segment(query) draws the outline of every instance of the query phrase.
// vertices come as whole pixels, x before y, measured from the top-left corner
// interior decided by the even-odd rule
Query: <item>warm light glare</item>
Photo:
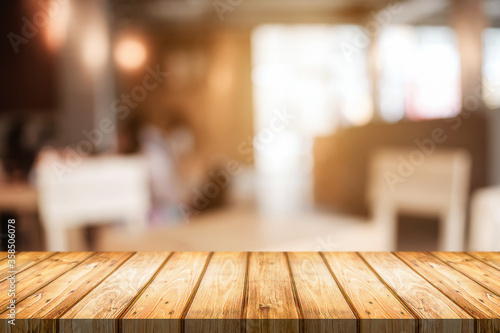
[[[365,125],[371,121],[374,113],[372,101],[370,94],[365,96],[353,96],[353,98],[346,99],[343,108],[344,115],[349,122],[354,125],[359,126]]]
[[[66,37],[71,14],[70,3],[69,1],[60,1],[52,0],[49,5],[50,11],[50,19],[47,25],[45,33],[49,49],[53,50],[57,50],[61,46],[64,41]]]
[[[144,45],[141,41],[131,38],[126,38],[118,42],[115,51],[115,59],[118,65],[125,69],[130,70],[137,69],[145,62],[147,53]]]
[[[410,99],[412,102],[412,113],[408,115],[418,119],[422,118],[426,119],[453,117],[460,111],[460,78],[458,53],[457,49],[445,44],[429,43],[421,46],[417,55],[418,61],[414,64],[413,83],[414,87],[410,92]]]
[[[292,75],[289,67],[283,64],[275,63],[269,64],[262,64],[255,66],[252,72],[252,80],[255,85],[260,87],[267,88],[275,88],[284,87],[290,80]]]
[[[100,70],[104,68],[108,57],[108,39],[105,33],[106,31],[104,26],[100,26],[97,22],[92,26],[85,31],[82,41],[82,52],[83,60],[86,66],[94,70]]]
[[[380,116],[385,121],[391,123],[397,122],[404,118],[405,110],[406,86],[411,78],[411,70],[412,66],[408,65],[414,51],[415,45],[416,33],[412,27],[396,25],[387,27],[382,30],[379,41],[378,58],[379,79],[378,83],[379,103]]]

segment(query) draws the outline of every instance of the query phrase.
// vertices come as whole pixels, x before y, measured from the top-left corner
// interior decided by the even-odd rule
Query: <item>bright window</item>
[[[380,41],[378,57],[379,73],[379,102],[380,112],[383,119],[390,122],[398,121],[405,116],[414,120],[452,117],[458,114],[461,108],[460,69],[460,63],[455,32],[449,27],[425,27],[391,26],[384,29],[380,37]]]
[[[255,152],[255,163],[257,174],[257,201],[260,212],[267,213],[294,214],[309,208],[312,204],[312,168],[313,160],[312,143],[315,136],[332,134],[338,126],[364,125],[372,119],[373,113],[370,82],[368,72],[367,50],[362,47],[346,53],[340,45],[352,45],[361,28],[356,26],[308,25],[265,25],[257,28],[252,35],[252,56],[253,68],[252,75],[255,112],[255,136],[253,141]]]
[[[360,28],[356,26],[302,25],[265,25],[256,29],[252,35],[254,96],[257,116],[257,128],[267,125],[268,118],[272,116],[272,110],[278,105],[285,105],[298,115],[294,123],[297,130],[307,135],[324,135],[331,134],[339,124],[350,125],[364,125],[372,119],[373,111],[370,82],[368,72],[367,48],[356,49],[349,57],[341,47],[343,43],[352,44]]]
[[[497,109],[500,108],[500,29],[490,28],[483,31],[483,98],[487,106],[493,109]]]

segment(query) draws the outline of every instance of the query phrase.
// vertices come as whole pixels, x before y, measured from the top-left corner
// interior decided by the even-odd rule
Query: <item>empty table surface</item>
[[[22,252],[16,254],[16,279],[15,326],[9,324],[9,290],[12,282],[7,253],[0,253],[0,332],[347,332],[500,332],[500,253],[480,252],[461,253],[441,252],[375,252],[365,253],[343,252],[305,253],[286,252],[61,252]]]

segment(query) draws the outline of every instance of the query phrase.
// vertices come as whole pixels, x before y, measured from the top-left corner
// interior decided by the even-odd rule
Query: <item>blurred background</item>
[[[2,248],[6,250],[6,220],[15,218],[17,250],[146,250],[283,251],[410,250],[500,250],[500,20],[500,0],[292,0],[2,0],[1,6],[0,173],[0,211],[2,227]]]

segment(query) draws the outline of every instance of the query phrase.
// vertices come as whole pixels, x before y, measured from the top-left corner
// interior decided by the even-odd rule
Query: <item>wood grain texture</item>
[[[247,332],[299,332],[299,313],[295,301],[292,288],[292,282],[288,268],[287,259],[284,253],[276,253],[260,252],[250,254],[248,277],[248,300],[246,312],[246,322],[245,324]]]
[[[43,288],[28,297],[21,302],[16,304],[16,329],[25,332],[44,332],[53,327],[53,321],[47,320],[41,320],[38,318],[51,319],[56,319],[75,304],[78,300],[91,290],[105,278],[109,274],[114,271],[117,267],[130,257],[131,253],[117,252],[106,252],[102,253],[97,253],[80,264],[62,275]],[[0,315],[0,319],[6,319],[8,314],[4,313]],[[51,327],[44,327],[48,322]]]
[[[500,252],[467,252],[467,254],[499,270],[500,270]]]
[[[123,316],[121,326],[124,333],[147,332],[145,333],[166,332],[180,332],[181,326],[181,319],[185,308],[201,275],[209,257],[209,252],[184,252],[182,253],[174,253],[156,277],[130,308]]]
[[[468,252],[466,253],[477,259],[499,270],[500,270],[500,253],[498,252]]]
[[[62,332],[71,332],[75,330],[82,332],[98,332],[115,331],[118,318],[127,308],[138,295],[169,256],[169,252],[137,252],[118,269],[84,297],[66,313],[62,317],[60,328]]]
[[[23,269],[17,276],[17,326],[8,325],[6,307],[9,297],[0,297],[0,332],[148,332],[183,332],[326,332],[406,332],[410,333],[445,332],[500,332],[500,286],[499,253],[423,253],[419,252],[377,253],[228,253],[188,252],[180,253],[158,252],[106,252],[44,253],[29,252],[16,254]],[[6,295],[11,281],[6,279],[0,283],[0,294]],[[8,261],[4,257],[0,265]]]
[[[8,257],[8,252],[2,252],[4,251],[0,252],[0,262],[2,261]]]
[[[361,253],[361,255],[385,282],[411,310],[415,314],[419,317],[419,332],[474,332],[474,323],[473,318],[457,305],[391,253],[377,252]]]
[[[340,252],[338,253],[325,253],[323,254],[332,272],[338,281],[339,284],[354,307],[360,320],[360,332],[415,332],[417,326],[417,322],[414,317],[373,272],[357,253],[347,252]]]
[[[248,253],[230,253],[218,252],[213,255],[197,291],[193,301],[185,317],[185,327],[188,332],[236,332],[241,330],[244,322],[242,316],[244,301]]]
[[[479,321],[479,332],[500,332],[500,322],[494,319],[500,318],[500,297],[492,293],[477,283],[444,263],[438,259],[427,253],[417,252],[404,252],[395,254],[397,256],[428,281],[470,314],[476,318],[481,319],[488,319],[483,321]]]
[[[320,254],[318,253],[289,253],[288,258],[298,298],[298,302],[302,313],[304,332],[327,332],[352,333],[357,332],[357,319],[343,295]]]
[[[500,296],[500,271],[464,253],[448,252],[436,252],[432,254],[447,264],[495,293]]]
[[[94,254],[90,252],[68,252],[66,253],[58,253],[43,261],[36,265],[33,265],[29,268],[16,275],[17,287],[16,295],[17,299],[17,302],[20,302],[25,298],[46,285]],[[10,285],[10,280],[7,279],[0,283],[0,295],[6,295]],[[3,297],[0,300],[0,308],[2,313],[10,299]]]
[[[19,273],[30,267],[35,265],[40,262],[50,257],[56,253],[54,252],[19,252],[21,253],[16,253],[14,261],[8,260],[2,260],[0,263],[0,282],[6,279],[9,274],[11,273],[7,273],[11,270],[11,265],[15,265],[15,271]]]

